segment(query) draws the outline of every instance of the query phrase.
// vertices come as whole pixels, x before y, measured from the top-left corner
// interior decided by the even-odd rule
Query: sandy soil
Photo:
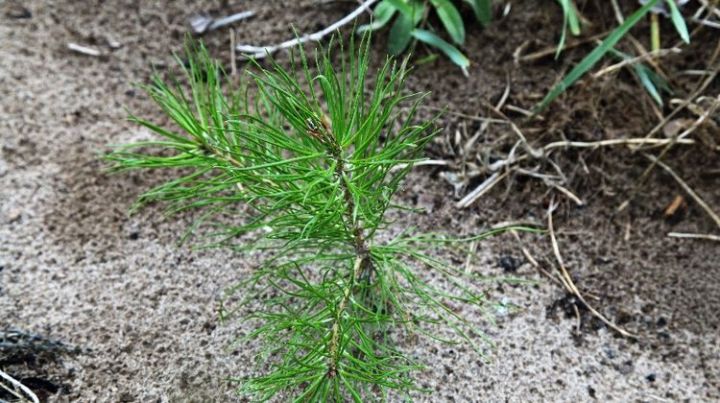
[[[126,212],[139,192],[168,177],[159,172],[107,176],[99,156],[114,144],[148,137],[148,133],[126,121],[126,108],[136,114],[163,119],[135,84],[147,82],[153,66],[162,71],[172,64],[170,51],[181,49],[187,19],[194,11],[256,9],[258,17],[237,27],[239,41],[260,42],[287,37],[291,22],[303,33],[344,15],[353,5],[341,2],[313,8],[311,2],[249,1],[226,7],[216,2],[27,1],[30,18],[16,19],[19,2],[5,1],[0,20],[0,329],[18,328],[79,348],[77,352],[2,365],[36,389],[43,399],[55,401],[236,401],[230,378],[252,374],[255,345],[233,345],[233,339],[250,331],[240,321],[218,324],[217,309],[221,292],[251,268],[255,258],[218,250],[197,252],[175,243],[193,217],[163,218],[157,205],[130,217]],[[581,209],[565,201],[556,215],[559,242],[576,282],[608,317],[641,336],[636,340],[620,338],[581,309],[575,314],[574,304],[561,289],[524,261],[517,241],[507,234],[479,245],[471,269],[490,277],[506,273],[500,266],[510,255],[521,263],[514,274],[531,280],[527,285],[489,285],[490,296],[520,308],[499,318],[486,332],[497,342],[486,363],[467,349],[421,341],[402,346],[431,365],[416,378],[434,394],[413,396],[418,401],[710,401],[720,400],[720,257],[716,244],[665,238],[669,230],[711,232],[714,228],[701,210],[691,204],[680,221],[667,222],[660,212],[681,190],[668,176],[655,172],[625,214],[612,213],[646,165],[642,157],[601,151],[569,152],[560,165],[572,172],[574,189],[588,204]],[[578,49],[556,64],[550,58],[517,67],[511,55],[532,31],[528,52],[553,45],[559,20],[556,10],[540,10],[516,4],[508,17],[484,31],[470,28],[468,54],[475,56],[469,80],[443,59],[418,67],[410,83],[413,89],[434,91],[429,105],[475,115],[501,95],[509,78],[512,104],[528,109],[585,48]],[[427,209],[418,219],[420,227],[439,231],[471,233],[495,222],[519,219],[541,221],[549,199],[545,186],[520,177],[497,189],[468,210],[455,210],[453,189],[439,174],[448,168],[419,168],[412,174],[400,200]],[[644,134],[655,123],[631,78],[620,75],[582,83],[547,113],[545,122],[529,122],[546,134],[583,140]],[[669,161],[712,206],[720,205],[718,156],[698,148],[672,154]],[[435,158],[452,158],[454,132],[477,124],[448,115],[445,135],[429,150]],[[703,46],[718,40],[710,32],[686,54],[668,61],[670,71],[701,67]],[[547,236],[523,236],[523,244],[545,265],[553,261]],[[228,32],[216,32],[205,37],[214,53],[228,61]],[[66,49],[70,41],[96,47],[103,56],[85,57]],[[493,145],[506,128],[492,128],[478,147]],[[598,32],[613,19],[589,5],[584,12],[597,14]],[[589,174],[578,168],[579,160],[592,167]],[[687,84],[678,80],[678,92],[690,91]],[[717,82],[707,90],[716,95],[720,86]]]

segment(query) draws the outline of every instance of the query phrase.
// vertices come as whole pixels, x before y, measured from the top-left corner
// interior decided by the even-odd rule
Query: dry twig
[[[27,387],[0,369],[0,378],[9,383],[12,387],[7,386],[2,382],[0,382],[0,387],[1,387],[17,398],[22,402],[26,402],[39,403],[39,400],[35,393]]]
[[[101,56],[102,53],[99,50],[85,46],[74,43],[68,43],[67,48],[72,51],[85,55],[95,57]]]
[[[473,204],[476,200],[486,193],[491,189],[505,177],[509,174],[509,171],[506,171],[501,174],[500,172],[495,172],[482,183],[458,202],[456,203],[456,207],[460,208],[464,208],[468,207]]]
[[[254,16],[256,14],[252,11],[246,11],[215,19],[208,16],[199,14],[191,17],[190,22],[191,28],[195,34],[202,34],[234,23]]]
[[[667,49],[659,49],[636,57],[630,58],[604,68],[597,72],[591,75],[594,78],[598,78],[604,75],[618,70],[626,66],[633,65],[641,62],[646,61],[651,58],[658,58],[666,56],[672,54],[677,54],[681,52],[681,48],[671,48]]]
[[[655,164],[659,166],[673,177],[685,191],[713,220],[720,229],[720,218],[704,200],[670,167],[657,158],[647,154],[642,154]]]
[[[679,238],[692,239],[700,239],[709,240],[713,241],[720,242],[720,235],[709,234],[687,233],[671,232],[666,235],[669,237]]]
[[[553,198],[548,209],[548,229],[550,234],[553,251],[557,260],[561,274],[560,278],[567,291],[574,295],[586,306],[589,311],[609,327],[625,337],[636,338],[638,337],[621,328],[616,325],[594,308],[587,302],[574,283],[565,266],[560,252],[553,225],[553,212],[556,206]]]
[[[268,55],[283,49],[291,48],[310,41],[318,41],[345,25],[352,21],[379,0],[367,0],[352,12],[346,16],[325,28],[312,34],[307,34],[278,44],[261,46],[240,44],[235,47],[238,51],[244,53],[244,57],[251,57],[257,59],[266,57]]]

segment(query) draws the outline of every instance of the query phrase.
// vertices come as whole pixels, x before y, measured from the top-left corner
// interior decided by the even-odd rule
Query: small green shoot
[[[563,27],[561,33],[561,37],[557,49],[555,57],[557,59],[564,48],[566,40],[568,28],[573,36],[577,36],[580,35],[580,25],[574,2],[571,0],[557,0],[561,7],[563,12]]]

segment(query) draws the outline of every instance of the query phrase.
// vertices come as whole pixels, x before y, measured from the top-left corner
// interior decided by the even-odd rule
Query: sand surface
[[[107,175],[99,158],[111,145],[150,137],[146,131],[126,121],[126,108],[138,115],[162,119],[157,110],[135,84],[147,82],[153,68],[172,66],[170,51],[181,49],[187,18],[195,11],[257,9],[258,17],[238,27],[239,39],[247,42],[286,38],[290,22],[312,30],[346,13],[353,5],[338,3],[319,11],[300,2],[250,1],[224,8],[214,2],[27,1],[32,18],[11,19],[5,11],[18,5],[8,1],[0,20],[0,328],[24,329],[83,350],[34,367],[18,365],[7,368],[20,376],[35,375],[58,387],[42,396],[51,401],[149,402],[160,401],[240,401],[227,378],[251,375],[256,344],[233,345],[233,339],[250,331],[240,320],[219,324],[216,310],[223,291],[250,270],[258,258],[218,250],[198,252],[176,242],[193,217],[164,218],[158,205],[131,216],[127,212],[138,193],[170,176],[160,172]],[[589,205],[580,210],[568,202],[558,214],[559,239],[568,265],[582,288],[597,296],[592,300],[607,316],[640,335],[639,341],[621,338],[583,312],[579,323],[563,290],[524,261],[517,241],[507,234],[479,245],[470,265],[475,272],[489,276],[503,275],[500,259],[509,255],[523,262],[514,274],[530,281],[524,285],[489,284],[489,296],[519,309],[498,316],[496,325],[483,325],[496,344],[485,362],[466,347],[443,346],[424,339],[402,347],[430,365],[417,375],[418,383],[435,393],[412,395],[416,401],[643,401],[717,401],[720,397],[720,256],[717,244],[666,239],[668,224],[654,214],[679,190],[671,179],[656,173],[632,210],[630,240],[623,240],[627,221],[610,219],[615,195],[584,193]],[[501,220],[528,219],[544,222],[542,197],[507,197],[502,188],[470,210],[456,211],[452,187],[432,167],[414,170],[399,200],[427,210],[416,220],[419,227],[438,231],[471,233]],[[492,43],[513,20],[488,31],[470,31],[483,39],[474,51],[486,56],[472,67],[469,81],[444,59],[417,70],[410,87],[435,91],[430,104],[472,114],[482,99],[497,96],[505,88],[505,68],[496,62],[509,58],[508,47],[494,51]],[[717,177],[687,173],[689,179],[713,205],[720,205]],[[552,262],[547,236],[522,236],[526,247],[541,261]],[[701,210],[691,207],[680,226],[709,232],[713,227]],[[545,89],[557,74],[547,69],[534,74],[538,81],[528,85],[521,74],[513,74],[513,84]],[[229,42],[227,31],[209,34],[209,48],[227,61]],[[70,41],[100,49],[101,57],[82,56],[67,49]],[[518,16],[539,25],[551,18],[540,12]],[[717,157],[704,156],[701,163],[717,170]],[[638,175],[642,165],[620,175]]]

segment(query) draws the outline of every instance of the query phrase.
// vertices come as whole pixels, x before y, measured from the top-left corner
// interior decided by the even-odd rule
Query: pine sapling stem
[[[341,317],[344,311],[357,279],[361,276],[364,259],[359,256],[356,256],[354,265],[350,282],[344,291],[343,297],[337,307],[336,312],[335,320],[332,326],[332,332],[329,351],[329,369],[327,375],[330,379],[337,375],[337,365],[340,353],[339,348],[340,324]]]
[[[327,141],[328,147],[335,164],[335,174],[340,186],[346,206],[345,214],[348,228],[353,235],[354,247],[356,256],[350,280],[344,291],[343,296],[336,309],[335,319],[332,326],[329,350],[328,377],[333,379],[337,374],[337,366],[340,356],[340,322],[353,289],[356,285],[358,280],[363,279],[369,283],[374,269],[370,257],[362,225],[354,218],[356,206],[348,182],[348,177],[351,173],[345,171],[345,161],[342,149],[332,131],[330,121],[323,115],[322,123]]]

